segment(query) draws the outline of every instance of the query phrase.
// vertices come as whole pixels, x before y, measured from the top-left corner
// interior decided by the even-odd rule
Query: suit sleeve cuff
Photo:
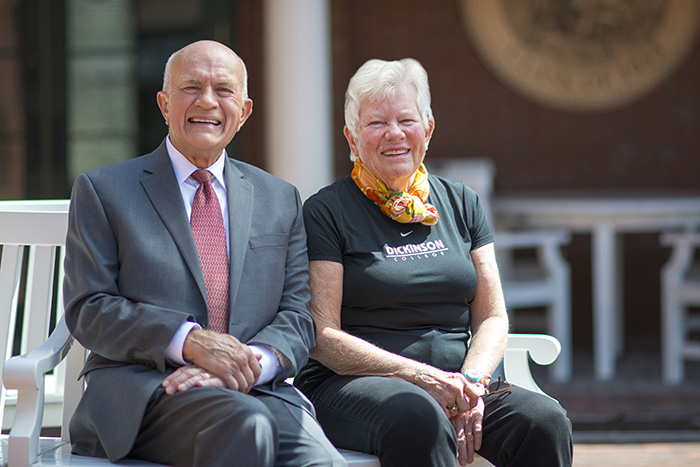
[[[173,364],[182,366],[191,363],[186,361],[185,360],[183,354],[183,348],[185,340],[190,331],[194,329],[201,329],[201,326],[197,322],[187,321],[182,324],[173,337],[171,341],[165,350],[164,354],[166,359]]]

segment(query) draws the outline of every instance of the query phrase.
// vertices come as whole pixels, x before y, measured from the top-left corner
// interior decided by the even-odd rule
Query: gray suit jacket
[[[73,450],[81,454],[106,456],[115,461],[131,451],[149,398],[168,373],[174,370],[165,359],[163,352],[182,323],[189,320],[207,326],[205,289],[194,240],[167,150],[164,143],[151,154],[82,174],[74,183],[66,248],[64,296],[67,325],[77,340],[92,352],[83,370],[88,386],[70,425]],[[257,168],[228,158],[224,171],[228,193],[230,237],[230,333],[243,342],[269,345],[281,351],[293,364],[270,384],[255,388],[313,412],[311,405],[283,379],[294,375],[307,361],[309,349],[315,344],[315,326],[308,309],[308,263],[300,197],[293,186]]]

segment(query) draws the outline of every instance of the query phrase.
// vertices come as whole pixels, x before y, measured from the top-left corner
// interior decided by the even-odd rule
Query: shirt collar
[[[179,186],[187,181],[192,173],[199,168],[193,164],[178,150],[174,147],[169,136],[166,139],[166,146]],[[212,165],[207,168],[212,174],[215,179],[222,187],[226,188],[224,174],[226,151],[224,150],[221,155]],[[196,182],[190,179],[194,184]]]

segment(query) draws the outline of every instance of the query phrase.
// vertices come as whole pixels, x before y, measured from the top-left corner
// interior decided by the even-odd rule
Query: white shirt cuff
[[[278,375],[281,370],[281,366],[279,360],[272,350],[264,346],[252,344],[249,347],[255,356],[261,355],[259,362],[261,366],[261,372],[255,386],[265,384],[273,380]]]
[[[167,360],[173,364],[182,365],[189,364],[184,360],[183,351],[184,343],[187,336],[192,329],[203,329],[197,322],[188,321],[183,323],[173,337],[171,341],[165,350],[164,354]]]

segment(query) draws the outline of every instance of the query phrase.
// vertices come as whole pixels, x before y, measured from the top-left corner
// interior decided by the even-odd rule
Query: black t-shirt
[[[384,215],[377,206],[362,193],[349,176],[341,179],[309,198],[304,206],[310,260],[328,260],[343,263],[344,271],[341,325],[343,330],[389,351],[451,371],[459,371],[467,352],[470,318],[470,304],[475,294],[477,281],[470,251],[493,241],[491,228],[476,193],[462,183],[429,175],[430,195],[427,202],[435,206],[440,216],[439,222],[433,226],[418,224],[401,224]],[[319,365],[312,361],[311,367]]]

